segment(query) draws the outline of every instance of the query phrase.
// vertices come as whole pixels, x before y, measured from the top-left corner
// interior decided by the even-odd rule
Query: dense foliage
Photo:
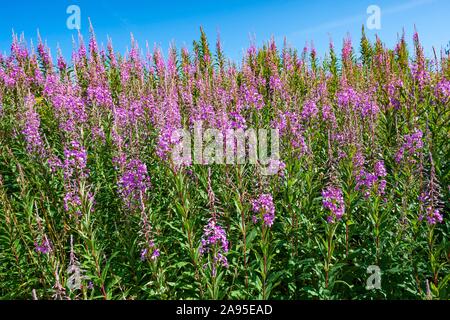
[[[192,50],[171,48],[165,60],[160,48],[141,50],[134,39],[125,57],[115,52],[110,40],[105,50],[97,44],[93,30],[87,47],[80,36],[69,64],[59,52],[56,63],[42,40],[36,50],[14,35],[10,55],[0,55],[0,299],[433,299],[449,299],[450,268],[449,238],[450,152],[450,57],[442,54],[427,59],[416,32],[412,49],[402,36],[394,49],[387,48],[378,38],[374,44],[363,34],[357,51],[349,38],[345,38],[341,55],[331,45],[325,58],[319,59],[313,47],[298,52],[285,44],[281,50],[271,40],[260,49],[251,44],[239,66],[225,58],[219,39],[212,50],[203,31],[199,41],[194,41]],[[178,128],[189,128],[200,119],[204,126],[224,130],[231,128],[278,128],[281,135],[281,171],[275,175],[262,175],[257,162],[237,165],[174,163],[170,155],[174,144],[171,133]],[[368,267],[377,265],[381,271],[381,288],[367,291]]]

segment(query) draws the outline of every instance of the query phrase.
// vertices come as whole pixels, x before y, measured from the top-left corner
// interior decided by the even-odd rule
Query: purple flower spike
[[[328,223],[334,223],[342,219],[345,212],[345,205],[342,190],[338,188],[330,186],[325,190],[322,191],[323,203],[323,207],[331,211],[331,214],[327,218]]]
[[[273,224],[275,219],[275,207],[274,205],[272,196],[269,194],[262,194],[256,199],[252,201],[252,208],[253,212],[258,213],[261,215],[265,225],[268,227],[272,227]],[[255,223],[255,218],[254,221]]]
[[[221,264],[224,267],[228,267],[228,263],[227,259],[224,254],[229,251],[229,245],[226,234],[225,230],[221,226],[217,224],[215,219],[211,218],[206,226],[205,226],[200,248],[199,251],[202,256],[212,251],[214,255],[213,257],[214,265],[217,263]]]

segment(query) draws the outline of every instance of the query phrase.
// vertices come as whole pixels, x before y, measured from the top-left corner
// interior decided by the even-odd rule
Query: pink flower
[[[258,213],[261,215],[265,225],[268,227],[272,227],[273,224],[275,219],[275,207],[273,201],[272,195],[268,194],[262,194],[256,199],[252,201],[252,210],[254,213]],[[258,221],[260,217],[254,217],[253,221]]]
[[[324,208],[330,210],[330,214],[326,220],[330,223],[334,223],[342,219],[345,212],[345,205],[342,190],[335,187],[331,186],[326,189],[322,191],[323,203]]]

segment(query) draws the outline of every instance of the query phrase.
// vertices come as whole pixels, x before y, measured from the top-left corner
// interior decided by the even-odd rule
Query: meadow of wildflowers
[[[359,41],[344,39],[342,52],[337,52],[331,42],[327,55],[319,58],[313,47],[297,51],[286,44],[280,49],[272,40],[259,48],[251,44],[239,64],[226,59],[219,40],[210,46],[203,30],[191,50],[172,47],[166,54],[148,45],[141,49],[132,37],[129,51],[123,56],[116,52],[110,39],[105,49],[97,43],[93,29],[87,45],[80,35],[69,62],[59,51],[55,62],[43,40],[34,47],[14,34],[10,54],[0,56],[0,299],[222,299],[450,299],[450,224],[448,219],[450,186],[450,56],[436,51],[433,57],[426,57],[417,33],[413,35],[413,46],[407,47],[404,35],[394,48],[387,48],[379,38],[373,43],[363,34]],[[274,175],[261,175],[260,163],[224,164],[178,163],[170,156],[177,141],[172,133],[181,128],[192,130],[195,121],[202,121],[204,127],[217,129],[276,128],[280,134],[280,158],[275,164],[281,169]],[[370,266],[377,266],[381,272],[379,288],[367,290]]]

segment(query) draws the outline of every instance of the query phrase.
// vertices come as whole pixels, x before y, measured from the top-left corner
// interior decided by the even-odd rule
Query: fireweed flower
[[[35,101],[34,96],[30,95],[26,98],[25,105],[27,106],[27,110],[25,114],[25,126],[21,133],[23,134],[27,145],[27,150],[29,154],[34,154],[43,156],[43,142],[39,131],[40,127],[40,119],[37,113],[34,108]]]
[[[12,56],[16,58],[18,61],[22,61],[26,59],[28,56],[28,51],[21,38],[20,42],[16,35],[17,34],[13,35],[13,41],[11,45],[11,52]]]
[[[423,148],[423,132],[417,128],[414,133],[405,135],[403,144],[398,151],[395,157],[396,162],[399,163],[405,158],[411,161],[413,161],[412,157],[417,156],[419,150]]]
[[[362,117],[364,118],[371,115],[375,116],[379,113],[379,108],[376,102],[376,100],[373,96],[372,92],[368,91],[370,92],[363,92],[358,95],[358,99],[356,107]]]
[[[89,172],[87,168],[87,152],[81,144],[77,141],[72,141],[69,147],[65,148],[64,153],[65,158],[64,163],[65,174],[65,178],[68,179],[77,177],[82,178],[87,177]]]
[[[241,96],[245,105],[253,107],[257,110],[261,110],[264,106],[264,102],[263,97],[255,86],[243,84],[240,89],[241,91]]]
[[[252,219],[254,222],[258,222],[262,218],[266,227],[272,227],[275,219],[275,207],[273,201],[272,195],[268,194],[262,194],[256,199],[252,201],[252,211],[259,214],[259,216],[254,215]]]
[[[4,86],[9,87],[11,86],[7,83],[11,80],[9,80],[9,76],[5,70],[4,69],[0,67],[0,83],[6,85]]]
[[[111,94],[108,88],[104,85],[99,85],[97,86],[91,86],[87,89],[88,99],[89,103],[94,103],[99,106],[103,106],[108,108],[112,108],[113,102]]]
[[[304,137],[304,129],[301,123],[300,116],[290,111],[286,111],[278,114],[278,119],[272,122],[272,127],[279,130],[280,135],[289,137],[290,145],[296,152],[299,158],[311,152],[308,146]]]
[[[159,256],[160,256],[160,252],[155,243],[153,239],[153,234],[151,225],[147,215],[145,211],[142,206],[140,218],[140,229],[139,234],[143,241],[140,246],[141,250],[140,255],[141,261],[151,260],[152,261],[156,261]]]
[[[64,207],[65,211],[70,211],[71,208],[78,208],[80,207],[82,203],[79,194],[75,191],[69,191],[65,194],[64,199]],[[77,215],[81,215],[81,211],[78,209],[76,211]]]
[[[246,129],[247,125],[246,124],[246,119],[238,112],[231,112],[229,115],[229,128],[234,129]]]
[[[385,168],[384,161],[380,160],[375,163],[375,174],[379,177],[386,177],[387,175],[387,173]]]
[[[172,142],[172,138],[174,130],[174,129],[170,127],[165,127],[161,132],[158,138],[157,149],[156,153],[160,159],[164,160],[168,160],[169,154],[172,149],[173,144]]]
[[[79,216],[81,215],[81,209],[82,201],[81,196],[80,183],[88,178],[89,174],[89,171],[87,167],[87,152],[81,144],[77,141],[73,141],[64,149],[64,160],[63,167],[65,191],[66,191],[64,198],[64,208],[66,212],[72,212]],[[88,194],[89,201],[93,201],[93,195],[89,193]],[[50,165],[58,166],[57,160],[56,163],[49,162]]]
[[[389,99],[389,106],[394,108],[395,110],[399,110],[401,106],[400,102],[401,90],[403,87],[403,81],[400,79],[393,79],[385,86]]]
[[[159,130],[159,135],[156,150],[158,157],[164,161],[168,160],[169,154],[172,149],[173,145],[179,141],[172,141],[172,135],[175,130],[181,128],[181,117],[179,108],[178,103],[177,92],[175,92],[175,89],[171,89],[165,96],[163,101],[155,111],[156,115],[154,120],[156,125]]]
[[[343,44],[342,53],[342,57],[343,61],[347,62],[347,63],[351,60],[352,56],[352,50],[353,52],[352,45],[352,41],[350,37],[350,36],[346,38],[345,37]]]
[[[380,196],[385,194],[385,191],[387,182],[383,178],[387,176],[387,173],[385,168],[384,161],[380,160],[375,163],[374,169],[374,173],[367,172],[362,165],[356,175],[356,183],[355,190],[362,191],[365,197],[368,198],[373,190]]]
[[[39,35],[39,40],[37,48],[40,59],[41,60],[43,65],[46,69],[51,70],[52,68],[52,59],[49,50],[44,44]]]
[[[61,73],[66,70],[67,66],[67,64],[63,56],[60,48],[58,48],[57,61],[57,65],[60,72]]]
[[[430,74],[427,68],[427,63],[426,58],[424,54],[422,45],[420,44],[418,32],[414,32],[413,37],[415,53],[415,61],[411,64],[410,68],[413,79],[415,79],[418,84],[420,89],[424,87],[430,80]]]
[[[327,218],[328,223],[334,223],[342,219],[345,212],[345,205],[343,197],[343,193],[341,189],[331,186],[328,187],[328,188],[322,191],[322,195],[323,199],[322,203],[324,208],[330,210],[330,214]]]
[[[45,82],[44,76],[43,75],[39,67],[38,61],[37,60],[36,55],[33,55],[30,60],[30,66],[33,71],[32,70],[33,75],[29,76],[28,81],[33,84],[37,86],[40,86],[44,84]]]
[[[314,118],[316,117],[318,113],[318,109],[315,101],[311,99],[309,99],[304,103],[302,111],[301,116],[303,119],[309,119]]]
[[[274,92],[283,92],[283,84],[281,80],[278,75],[272,75],[270,78],[269,83],[270,89]]]
[[[445,79],[443,79],[437,83],[435,90],[435,95],[438,100],[442,103],[444,104],[449,102],[450,100],[450,81]]]
[[[346,85],[345,84],[340,91],[336,93],[336,97],[339,108],[340,107],[345,110],[350,108],[358,103],[359,99],[359,97],[357,91],[350,86]]]
[[[213,261],[212,266],[212,271],[215,276],[217,265],[219,265],[228,268],[228,261],[225,255],[229,250],[229,245],[226,234],[225,230],[218,224],[215,218],[211,218],[208,222],[204,229],[203,235],[201,241],[201,245],[199,251],[202,256],[211,253]]]
[[[49,75],[46,79],[44,89],[44,96],[50,100],[54,106],[56,118],[58,119],[60,129],[73,138],[78,136],[73,134],[84,124],[87,122],[88,117],[85,105],[85,100],[81,94],[81,89],[77,84],[67,83],[62,83],[56,75]]]
[[[151,186],[150,179],[147,172],[147,168],[145,164],[138,159],[133,159],[128,161],[121,175],[120,175],[118,183],[119,193],[126,206],[130,209],[136,208],[141,206],[141,201],[145,200],[145,195],[147,191]]]
[[[361,169],[362,170],[363,170],[365,165],[365,159],[363,154],[359,149],[355,154],[352,159],[353,166],[354,168],[354,172],[359,173]]]
[[[47,254],[53,251],[52,245],[50,241],[46,235],[44,235],[42,240],[40,241],[36,241],[34,244],[36,253],[37,252],[43,254]]]
[[[425,214],[427,221],[428,224],[430,225],[434,225],[438,223],[442,223],[443,221],[443,217],[439,210],[440,209],[434,209],[430,206],[429,205],[426,209],[426,214]],[[425,216],[421,215],[419,217],[419,221],[422,221],[424,217]]]
[[[325,123],[329,123],[333,128],[336,127],[337,123],[336,122],[336,118],[333,110],[331,106],[327,104],[323,106],[322,107],[322,119]]]
[[[438,223],[443,223],[443,216],[439,209],[435,208],[435,202],[438,202],[438,199],[434,199],[430,191],[429,190],[421,193],[418,198],[420,206],[421,212],[417,220],[422,221],[425,217],[429,225],[434,225]]]
[[[148,259],[150,259],[152,261],[156,261],[156,259],[160,256],[160,252],[159,249],[157,249],[153,241],[149,241],[147,247],[141,250],[140,257],[141,261],[145,261]]]

